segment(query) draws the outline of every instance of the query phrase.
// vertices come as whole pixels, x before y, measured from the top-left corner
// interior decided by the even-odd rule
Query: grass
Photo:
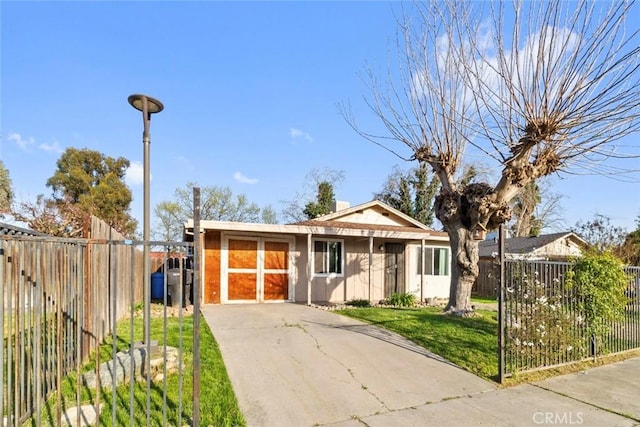
[[[471,298],[471,302],[474,303],[496,303],[496,305],[498,301],[495,297],[486,297],[476,296],[472,296]]]
[[[395,332],[436,354],[441,356],[464,369],[481,377],[494,381],[498,381],[497,333],[498,329],[497,312],[489,310],[477,310],[475,316],[469,318],[445,315],[440,307],[414,308],[379,308],[347,308],[336,312]],[[599,357],[595,360],[589,360],[540,370],[517,373],[505,379],[503,386],[511,386],[526,382],[536,382],[555,376],[578,372],[591,368],[640,356],[640,350],[633,350]]]
[[[640,350],[636,349],[621,353],[603,356],[599,357],[594,360],[592,359],[551,368],[514,374],[514,375],[505,379],[504,386],[510,386],[519,384],[525,382],[534,382],[541,381],[545,379],[557,376],[584,371],[593,368],[618,362],[631,358],[640,357]]]
[[[245,421],[240,411],[217,344],[205,321],[201,318],[200,327],[200,409],[201,425],[228,426],[245,426]],[[165,425],[163,412],[166,411],[167,425],[188,425],[192,415],[193,393],[193,316],[184,316],[182,326],[183,337],[182,404],[179,397],[180,377],[177,373],[166,376],[166,406],[164,402],[164,383],[151,383],[150,394],[150,425]],[[80,393],[81,404],[95,404],[98,400],[103,405],[98,425],[113,425],[112,414],[114,393],[110,390],[102,389],[98,398],[94,390],[82,386]],[[116,425],[130,425],[130,384],[125,384],[115,388],[115,404]],[[134,425],[146,425],[146,382],[134,382],[133,405]],[[76,405],[76,375],[71,373],[63,381],[61,399],[63,403],[63,411]],[[178,317],[167,317],[167,345],[178,348],[180,339],[180,325]],[[119,351],[128,349],[130,345],[130,319],[126,319],[119,323],[117,329],[118,339],[116,344]],[[55,425],[56,403],[57,399],[54,394],[45,404],[42,413],[44,425]],[[162,348],[164,340],[164,318],[152,318],[150,329],[152,340],[157,340]],[[100,363],[111,360],[113,342],[110,336],[100,347]],[[142,335],[142,318],[138,317],[134,321],[134,341],[139,340]],[[95,353],[89,362],[81,370],[87,372],[95,369],[96,360]],[[178,424],[179,408],[181,422]]]
[[[461,367],[479,376],[493,380],[497,380],[498,368],[498,361],[497,332],[498,328],[497,313],[493,311],[478,310],[475,316],[469,318],[445,315],[440,307],[429,307],[425,308],[375,308],[343,309],[335,312],[370,323],[398,333],[419,345],[451,361]]]

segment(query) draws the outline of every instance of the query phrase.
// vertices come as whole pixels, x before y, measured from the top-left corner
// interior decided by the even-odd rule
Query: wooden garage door
[[[230,238],[228,242],[228,287],[228,301],[283,301],[288,299],[289,287],[289,243],[284,241],[276,241],[259,238],[250,239]]]
[[[258,258],[257,257],[258,242],[254,240],[241,240],[229,239],[228,244],[228,300],[255,300],[257,296]]]
[[[287,300],[288,294],[289,244],[285,242],[264,241],[264,300]]]

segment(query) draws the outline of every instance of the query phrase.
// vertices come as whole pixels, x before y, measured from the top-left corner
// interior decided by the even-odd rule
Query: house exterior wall
[[[444,248],[448,250],[448,270],[446,275],[419,274],[420,270],[419,262],[422,247],[420,243],[414,243],[407,245],[408,271],[407,275],[408,279],[406,288],[406,292],[416,295],[417,300],[428,298],[448,298],[449,294],[451,277],[451,253],[449,245],[440,243],[436,244],[432,242],[425,242],[425,248]]]
[[[373,302],[377,302],[385,298],[385,252],[379,248],[386,243],[404,243],[400,241],[373,239],[373,249],[370,268],[369,248],[370,242],[368,238],[352,237],[312,236],[312,245],[315,240],[339,240],[343,242],[343,275],[334,274],[319,276],[313,274],[308,257],[307,235],[282,235],[258,233],[226,232],[207,230],[204,236],[203,300],[205,304],[228,303],[227,257],[225,253],[225,242],[234,237],[253,239],[260,241],[275,239],[290,241],[289,296],[288,301],[307,302],[309,277],[308,272],[312,273],[311,284],[311,301],[340,303],[355,299],[367,299]],[[450,279],[450,275],[442,276],[424,275],[423,283],[424,287],[421,295],[421,281],[417,266],[418,257],[415,251],[421,248],[420,242],[405,243],[404,269],[405,273],[405,291],[415,294],[418,299],[432,297],[448,297]],[[444,243],[426,242],[429,247],[449,247]]]
[[[374,206],[360,210],[344,216],[340,218],[340,221],[362,224],[391,225],[389,226],[411,226],[412,224],[397,217],[388,214],[378,207]]]
[[[343,302],[354,299],[371,299],[371,301],[377,301],[384,298],[384,253],[377,249],[382,242],[374,239],[374,247],[371,274],[371,291],[369,287],[369,240],[360,238],[335,238],[343,241],[344,258],[343,275],[314,276],[312,272],[311,287],[311,301],[316,302]],[[307,269],[307,236],[297,236],[296,241],[296,248],[299,248],[296,260],[296,270],[298,275],[295,287],[295,302],[306,302],[308,278]],[[318,239],[332,238],[321,236],[314,236],[312,242]]]
[[[533,251],[529,257],[536,259],[566,259],[574,257],[579,257],[581,254],[581,249],[579,245],[567,238],[559,239]]]
[[[294,259],[294,268],[296,272],[296,278],[294,281],[294,302],[307,302],[307,285],[306,285],[308,278],[306,264],[311,261],[308,260],[307,245],[307,236],[296,236],[295,239],[296,255]]]
[[[203,300],[205,304],[221,303],[220,286],[221,273],[220,268],[221,263],[220,258],[220,241],[221,235],[220,231],[209,230],[205,232],[203,245],[204,267],[203,281],[204,285],[203,296]]]

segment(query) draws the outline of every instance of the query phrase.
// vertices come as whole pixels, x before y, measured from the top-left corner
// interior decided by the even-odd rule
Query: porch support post
[[[311,305],[311,293],[312,275],[312,271],[311,267],[312,263],[312,233],[307,233],[307,263],[306,267],[307,275],[307,305]]]
[[[420,278],[420,299],[421,303],[424,302],[424,289],[425,267],[424,262],[425,240],[423,239],[421,240],[420,261],[420,269],[421,273]]]
[[[372,273],[373,253],[374,245],[373,236],[369,236],[369,252],[368,273],[368,300],[371,301],[371,297],[372,277]]]

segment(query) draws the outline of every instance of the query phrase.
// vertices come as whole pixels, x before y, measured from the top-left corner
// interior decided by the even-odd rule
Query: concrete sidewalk
[[[570,375],[541,382],[502,389],[455,366],[391,332],[322,310],[294,304],[204,306],[202,311],[219,345],[242,411],[249,426],[474,426],[578,425],[591,426],[640,426],[639,385],[631,383],[640,377],[640,359],[596,369],[585,375]],[[591,393],[588,385],[592,384],[599,394]],[[624,413],[636,420],[619,415],[612,412]],[[574,389],[577,397],[570,397]]]

